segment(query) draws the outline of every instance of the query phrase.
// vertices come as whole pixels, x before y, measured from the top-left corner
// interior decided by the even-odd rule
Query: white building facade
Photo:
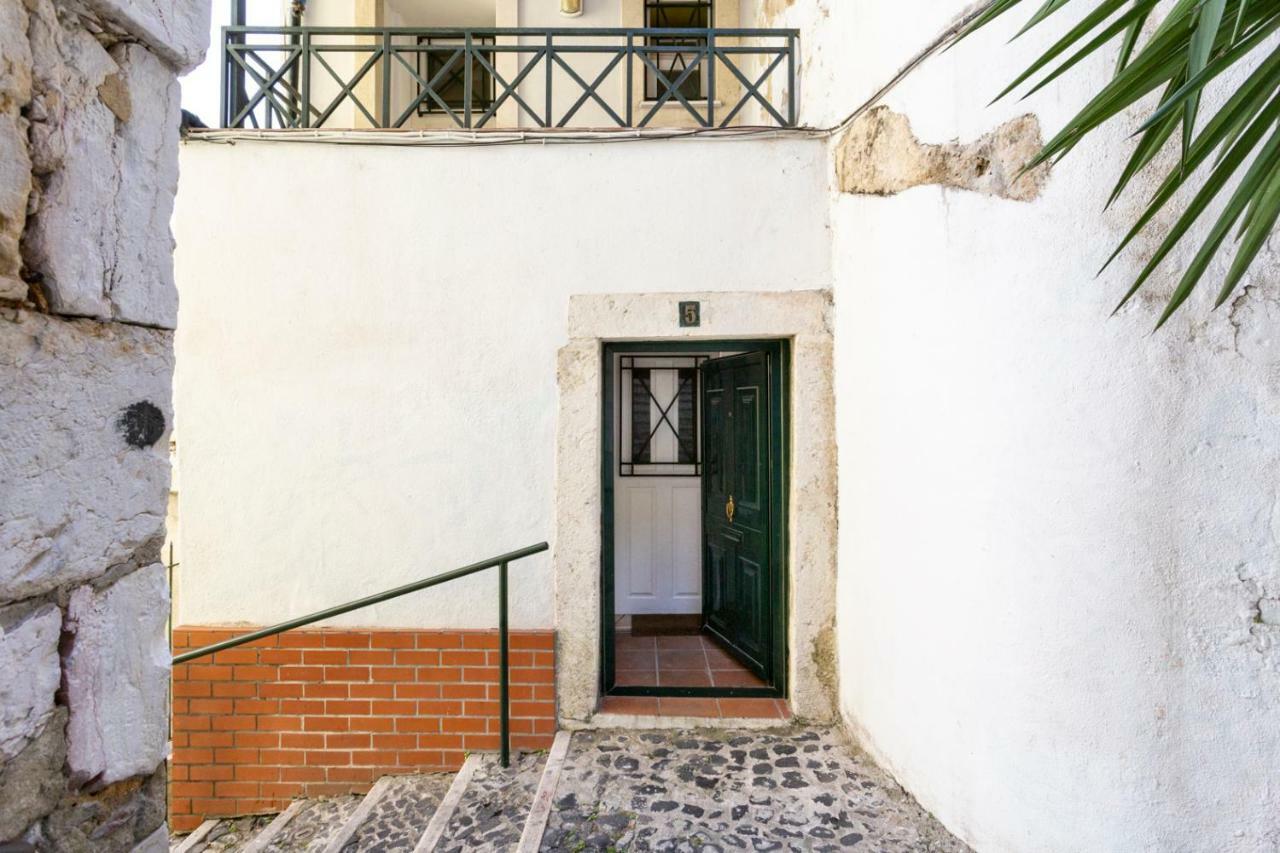
[[[515,79],[536,54],[494,50],[491,73],[473,69],[471,100],[418,114],[413,78],[399,92],[375,74],[348,89],[413,113],[396,131],[346,98],[318,129],[237,129],[193,135],[183,147],[175,227],[180,308],[175,395],[180,565],[177,626],[266,625],[546,539],[549,552],[511,565],[513,627],[554,633],[558,725],[594,725],[609,695],[641,695],[618,637],[636,617],[699,615],[748,669],[755,695],[780,697],[798,718],[838,722],[952,831],[980,851],[1260,851],[1280,846],[1280,553],[1280,397],[1271,257],[1265,257],[1239,299],[1215,313],[1195,299],[1160,333],[1149,334],[1170,281],[1108,320],[1143,250],[1093,277],[1126,228],[1134,200],[1102,213],[1132,128],[1117,127],[1022,184],[998,168],[1066,120],[1110,68],[1091,65],[1030,102],[985,107],[1037,46],[1004,47],[1011,21],[939,55],[929,50],[965,11],[964,3],[810,0],[716,3],[704,13],[733,49],[783,44],[791,53],[715,53],[716,73],[671,71],[682,97],[647,97],[644,62],[620,34],[597,37],[621,58],[590,97],[555,75],[545,130],[531,105],[549,103],[541,69],[480,103],[477,82]],[[423,36],[452,46],[489,28],[635,28],[654,22],[642,0],[585,0],[582,17],[562,18],[553,2],[498,2],[465,20],[419,19],[412,5],[311,2],[306,25],[385,28],[361,39],[412,37],[385,27],[459,28]],[[340,618],[348,631],[486,629],[495,626],[495,577],[482,576]],[[947,145],[948,174],[917,179],[899,161],[925,144]],[[759,429],[745,438],[715,414],[720,389],[741,425],[749,408]],[[593,55],[576,73],[590,85],[612,58]],[[493,46],[537,44],[536,33],[497,33]],[[717,575],[717,535],[740,546]],[[229,117],[267,119],[267,97]],[[633,128],[601,129],[630,105]],[[712,112],[723,131],[689,133]]]

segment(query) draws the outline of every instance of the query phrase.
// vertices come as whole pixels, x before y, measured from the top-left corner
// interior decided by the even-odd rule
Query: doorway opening
[[[787,689],[787,478],[790,347],[785,339],[606,344],[603,357],[602,460],[601,693],[616,696],[719,697],[785,697]]]

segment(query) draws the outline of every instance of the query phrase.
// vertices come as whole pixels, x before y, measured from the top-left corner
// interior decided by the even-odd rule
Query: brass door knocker
[[[725,507],[726,515],[729,523],[732,525],[736,508],[734,500],[732,495],[730,495]]]

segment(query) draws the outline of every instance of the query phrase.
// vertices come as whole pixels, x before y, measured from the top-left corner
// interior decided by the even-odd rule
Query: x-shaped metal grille
[[[659,419],[641,445],[633,444],[632,461],[645,458],[655,437],[664,424],[668,427],[679,445],[683,458],[672,464],[686,464],[686,459],[689,463],[697,458],[696,447],[689,444],[669,417],[671,410],[679,401],[682,394],[687,387],[692,391],[693,374],[683,377],[670,401],[664,405],[656,396],[647,377],[636,375],[636,381],[644,390],[650,402],[658,407]]]

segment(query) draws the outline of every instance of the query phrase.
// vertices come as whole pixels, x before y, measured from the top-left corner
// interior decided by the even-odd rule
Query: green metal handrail
[[[172,659],[173,666],[344,614],[352,611],[400,597],[407,594],[446,583],[496,567],[499,571],[499,651],[501,762],[503,767],[509,767],[510,758],[509,685],[508,564],[517,560],[547,551],[549,543],[543,542],[486,560],[297,618],[178,655]]]

